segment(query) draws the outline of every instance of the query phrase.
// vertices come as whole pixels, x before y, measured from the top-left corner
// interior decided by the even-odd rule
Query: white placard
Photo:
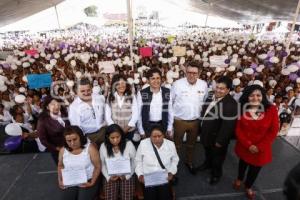
[[[173,55],[176,56],[185,56],[186,54],[186,47],[177,46],[173,46],[172,51],[173,49]]]
[[[64,186],[76,186],[80,185],[84,183],[87,183],[87,174],[85,169],[62,169],[62,174],[63,182]]]
[[[131,172],[131,166],[130,159],[128,158],[121,157],[119,158],[111,158],[106,160],[106,164],[109,176],[110,175],[121,175],[130,174]]]
[[[165,171],[158,171],[153,173],[147,174],[145,174],[144,177],[145,187],[147,187],[161,185],[168,183],[168,173]]]
[[[115,68],[112,61],[103,61],[105,62],[100,62],[98,63],[99,67],[99,70],[100,68],[102,73],[106,73],[110,74],[111,73],[115,73]]]
[[[273,41],[278,39],[278,34],[277,34],[273,32],[269,31],[261,35],[260,40],[265,41]]]
[[[214,56],[210,56],[209,59],[210,63],[210,67],[226,67],[229,65],[225,63],[225,60],[228,59],[228,56],[224,55],[219,55],[221,56],[216,55]]]

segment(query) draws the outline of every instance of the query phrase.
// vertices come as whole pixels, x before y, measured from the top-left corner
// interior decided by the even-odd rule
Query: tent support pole
[[[133,63],[133,27],[132,10],[132,2],[131,0],[127,0],[127,13],[128,29],[129,36],[128,37],[128,41],[130,48],[130,58]],[[134,70],[134,65],[132,65],[132,70]]]
[[[287,56],[283,58],[282,65],[284,69],[286,66],[286,60],[289,54],[290,54],[290,49],[289,51],[290,47],[291,39],[294,32],[296,22],[299,14],[300,4],[300,0],[298,2],[298,3],[294,17],[292,26],[289,34],[287,39],[285,48],[287,53]]]
[[[209,15],[207,14],[206,16],[205,23],[204,27],[207,27],[207,24]]]
[[[60,22],[59,23],[59,18],[56,4],[54,7],[55,9],[57,21],[58,24],[58,28],[61,29]]]

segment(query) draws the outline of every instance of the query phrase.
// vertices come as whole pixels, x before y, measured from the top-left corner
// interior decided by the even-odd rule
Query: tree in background
[[[98,7],[94,5],[87,7],[84,9],[84,13],[89,17],[97,17],[98,15],[97,11]]]

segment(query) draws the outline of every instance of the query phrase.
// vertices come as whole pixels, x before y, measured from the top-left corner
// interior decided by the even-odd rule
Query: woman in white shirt
[[[82,130],[77,126],[71,126],[66,128],[64,135],[65,142],[64,147],[60,149],[59,155],[58,170],[58,177],[59,187],[63,190],[62,197],[63,200],[94,200],[97,194],[98,190],[98,178],[101,170],[101,166],[100,162],[98,149],[94,145],[87,141],[87,138],[83,134]],[[73,180],[75,172],[76,174],[76,178],[77,179]]]
[[[3,104],[0,104],[0,125],[5,125],[9,124],[12,120],[12,116],[10,115],[9,111],[6,110]]]
[[[274,102],[275,96],[273,95],[274,91],[273,88],[269,87],[268,89],[267,87],[267,94],[266,95],[269,102],[272,103]]]
[[[113,124],[107,127],[105,135],[105,142],[101,145],[100,150],[100,155],[102,167],[102,173],[105,177],[104,184],[104,195],[106,200],[117,200],[120,195],[122,200],[129,200],[133,199],[134,192],[135,186],[135,180],[133,176],[135,167],[134,160],[136,153],[134,145],[129,141],[125,137],[124,132],[120,126],[116,124]],[[123,166],[115,171],[109,166],[113,165],[110,163],[117,163],[113,161],[119,162],[121,160],[126,160],[127,163],[125,167]],[[127,166],[127,170],[123,170]]]
[[[136,123],[138,119],[138,113],[139,115],[138,109],[137,102],[136,98],[132,92],[131,87],[126,81],[126,79],[123,75],[117,74],[112,77],[111,91],[108,97],[105,108],[105,119],[108,125],[114,124],[118,124],[123,130],[125,134],[127,139],[132,140],[135,129]]]
[[[169,183],[174,177],[177,172],[177,167],[179,160],[176,150],[175,145],[172,141],[163,138],[165,137],[162,128],[159,126],[153,126],[150,132],[150,138],[142,140],[138,148],[135,160],[136,166],[135,171],[138,177],[138,179],[141,183],[145,184],[144,195],[144,200],[167,200],[172,199],[172,192]],[[165,180],[161,178],[161,180],[154,183],[149,183],[148,178],[154,174],[160,174],[160,178],[161,177],[165,176]],[[161,163],[156,155],[154,148],[156,149],[160,159]]]

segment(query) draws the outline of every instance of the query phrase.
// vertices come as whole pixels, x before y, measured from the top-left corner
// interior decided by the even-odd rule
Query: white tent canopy
[[[66,0],[56,5],[59,22],[57,20],[55,8],[54,6],[16,22],[0,28],[0,32],[23,30],[39,31],[56,29],[59,28],[59,23],[61,28],[66,28],[81,22],[92,24],[100,26],[105,22],[103,15],[105,13],[116,13],[126,14],[126,0],[116,0],[112,1],[106,0],[101,1],[97,0],[87,0],[83,1],[79,0]],[[143,9],[144,14],[151,14],[151,12],[155,11],[159,13],[160,23],[166,26],[172,27],[180,25],[188,22],[195,25],[215,27],[233,27],[242,28],[239,24],[234,21],[211,15],[207,18],[207,15],[191,11],[185,8],[189,5],[182,6],[168,1],[158,0],[146,1],[148,0],[139,0],[133,2],[133,14],[136,18],[141,9]],[[87,17],[83,11],[84,8],[93,5],[98,6],[98,17]]]
[[[84,22],[92,24],[100,25],[104,22],[99,18],[87,17],[83,11],[84,8],[93,5],[100,7],[99,1],[93,0],[86,1],[75,0],[71,0],[67,1],[64,1],[56,6],[58,16],[59,20],[58,24],[55,7],[51,7],[47,9],[28,17],[16,22],[0,28],[0,32],[12,31],[23,30],[40,31],[58,29],[60,24],[60,28],[66,28],[71,26],[80,22]]]
[[[148,14],[154,11],[159,11],[160,23],[167,26],[176,26],[188,22],[192,24],[203,26],[207,25],[211,27],[241,27],[239,23],[249,23],[274,20],[291,20],[297,4],[296,0],[287,0],[283,1],[277,0],[253,1],[233,0],[234,1],[212,0],[133,0],[133,14],[135,18],[142,8]],[[65,28],[80,22],[84,22],[99,25],[104,24],[103,14],[106,13],[126,14],[126,0],[64,0],[45,0],[41,1],[35,0],[2,0],[0,3],[0,32],[19,30],[34,30],[32,31],[46,30],[59,28],[54,7],[56,5],[61,28]],[[95,4],[98,8],[99,16],[94,18],[86,16],[83,11],[84,8]]]

